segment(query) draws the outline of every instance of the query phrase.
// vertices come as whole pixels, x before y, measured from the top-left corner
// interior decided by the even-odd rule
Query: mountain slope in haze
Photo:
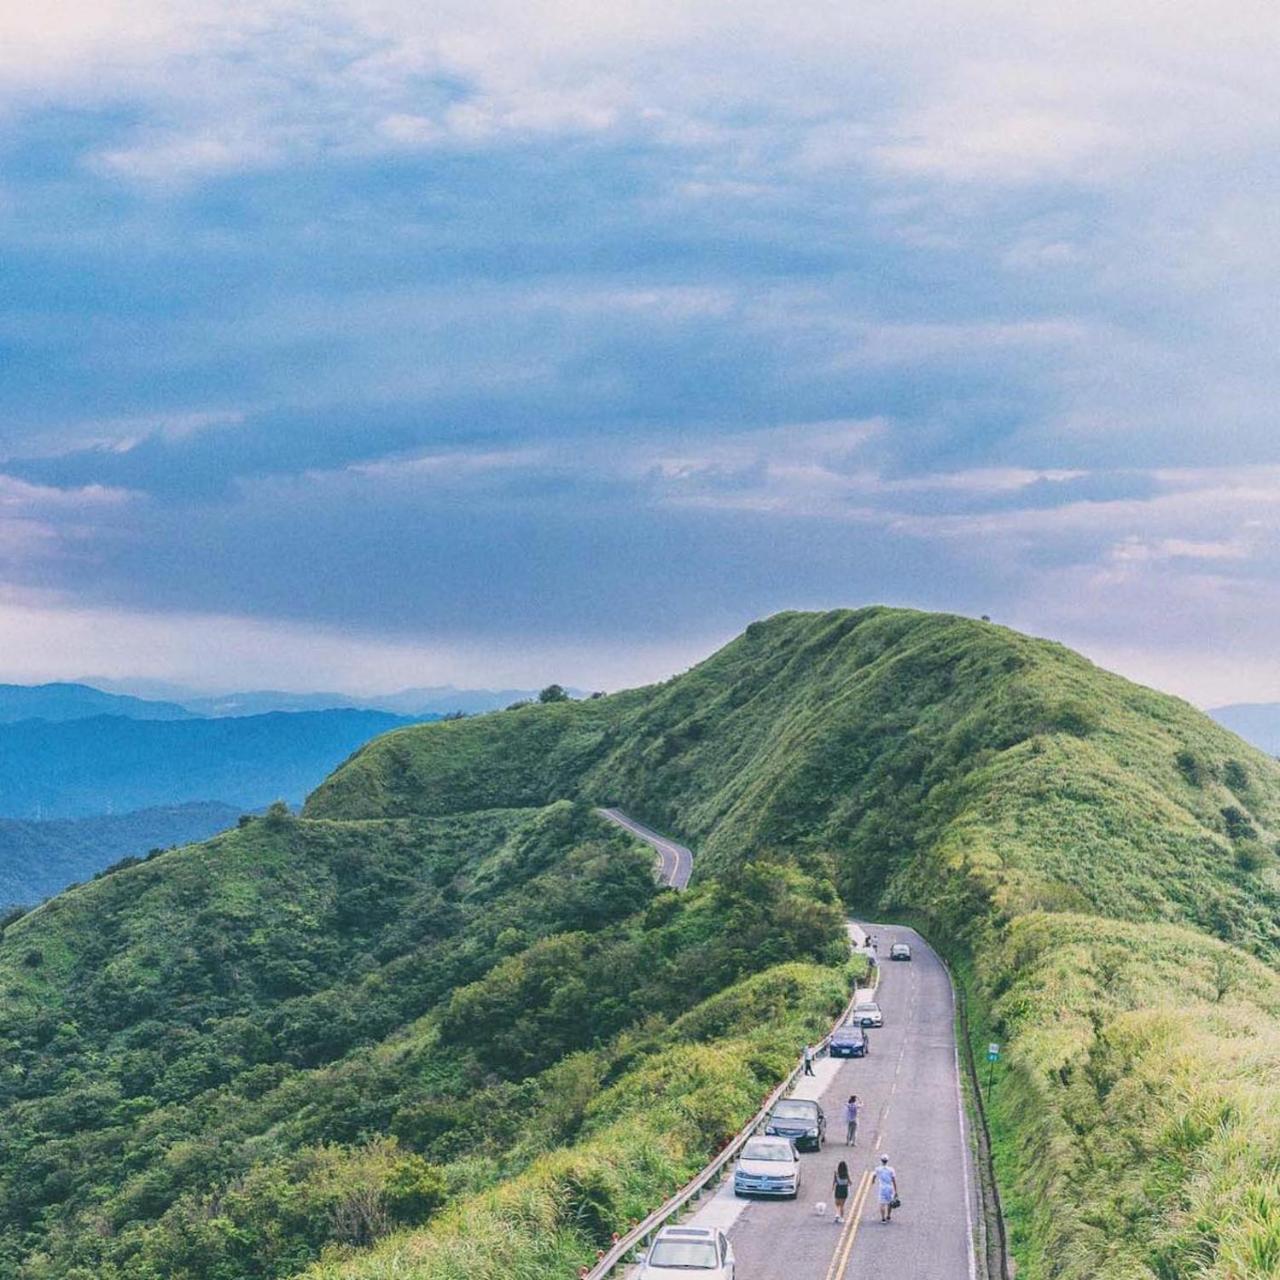
[[[0,819],[0,904],[32,904],[77,882],[91,878],[106,866],[126,857],[141,857],[158,848],[166,848],[205,839],[237,823],[241,810],[213,802],[194,803],[86,818],[43,821]]]
[[[326,773],[369,738],[407,721],[382,712],[338,710],[238,718],[143,721],[111,716],[57,723],[29,721],[0,726],[0,815],[15,818],[73,818],[211,800],[243,809],[258,808],[278,798],[298,802]]]
[[[1274,1275],[1280,1263],[1280,876],[1280,766],[1179,701],[1127,683],[1058,646],[961,618],[870,608],[763,621],[690,672],[650,689],[393,730],[358,751],[311,795],[300,819],[281,813],[62,895],[7,928],[0,943],[0,1257],[19,1280],[387,1280],[489,1280],[569,1274],[723,1142],[848,990],[834,880],[850,910],[915,919],[948,954],[969,995],[975,1035],[1007,1046],[991,1099],[996,1148],[1022,1280],[1236,1280]],[[591,806],[613,802],[697,849],[693,885],[682,895],[654,890],[649,853],[596,819]]]
[[[1260,749],[1273,756],[1280,755],[1280,703],[1241,703],[1212,708],[1207,712],[1215,721]]]
[[[0,724],[35,719],[53,722],[74,721],[100,716],[115,716],[133,719],[163,721],[192,719],[198,714],[174,702],[157,701],[104,692],[88,685],[75,683],[49,683],[31,686],[0,683]]]
[[[238,716],[264,714],[273,711],[297,711],[351,708],[378,710],[416,719],[442,717],[449,714],[477,714],[506,707],[515,702],[537,698],[537,690],[474,690],[440,686],[408,689],[392,694],[371,695],[367,697],[336,693],[292,693],[276,691],[256,691],[182,698],[183,706],[196,713],[211,716]]]

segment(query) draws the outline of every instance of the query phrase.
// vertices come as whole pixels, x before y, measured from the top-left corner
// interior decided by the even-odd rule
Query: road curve
[[[692,872],[693,856],[691,850],[663,836],[631,818],[616,808],[601,808],[596,811],[604,818],[627,831],[656,850],[660,858],[659,876],[662,883],[677,890],[684,890],[687,886]]]
[[[903,927],[871,925],[881,960],[881,981],[877,997],[884,1012],[885,1027],[870,1031],[871,1053],[866,1059],[818,1061],[814,1078],[802,1078],[796,1096],[819,1099],[827,1115],[830,1140],[822,1152],[802,1156],[803,1184],[797,1201],[740,1201],[733,1196],[731,1178],[686,1221],[726,1229],[735,1248],[738,1280],[843,1280],[871,1276],[894,1280],[974,1280],[975,1179],[963,1107],[954,1026],[953,992],[947,970],[919,935]],[[870,1172],[886,1152],[898,1176],[902,1205],[888,1225],[881,1224]],[[853,1179],[846,1226],[835,1225],[830,1209],[832,1177],[838,1160],[846,1159]],[[843,1105],[850,1094],[857,1093],[864,1106],[857,1147],[844,1146]],[[888,962],[889,946],[900,941],[912,945],[912,962]],[[829,1206],[822,1217],[814,1210],[818,1201]]]

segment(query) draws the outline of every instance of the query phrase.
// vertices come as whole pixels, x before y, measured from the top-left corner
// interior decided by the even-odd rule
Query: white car
[[[734,1192],[736,1196],[764,1196],[794,1198],[798,1196],[801,1183],[801,1161],[795,1145],[789,1138],[757,1135],[749,1139],[744,1146],[734,1172]]]
[[[912,957],[911,949],[909,945],[904,943],[897,943],[892,946],[890,950],[890,959],[893,961],[910,961]]]
[[[849,1021],[864,1027],[883,1027],[883,1017],[879,1004],[874,1001],[859,1001],[856,1005]]]
[[[660,1278],[689,1277],[693,1280],[734,1280],[735,1265],[732,1247],[724,1233],[718,1229],[689,1226],[669,1226],[662,1229],[654,1240],[641,1266],[637,1280],[656,1280]]]

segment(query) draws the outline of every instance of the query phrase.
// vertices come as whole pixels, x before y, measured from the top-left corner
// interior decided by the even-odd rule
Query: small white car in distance
[[[789,1138],[757,1135],[749,1139],[744,1146],[734,1173],[734,1195],[739,1196],[762,1196],[794,1198],[798,1196],[801,1183],[801,1161],[795,1145]]]
[[[864,1027],[883,1027],[883,1017],[879,1004],[874,1001],[859,1001],[856,1005],[849,1021]]]
[[[890,960],[895,961],[910,961],[912,957],[911,949],[909,945],[905,943],[895,943],[890,950]]]
[[[726,1235],[718,1229],[692,1226],[669,1226],[663,1228],[655,1238],[638,1272],[637,1280],[671,1280],[678,1276],[698,1280],[734,1280],[735,1268],[733,1249]]]

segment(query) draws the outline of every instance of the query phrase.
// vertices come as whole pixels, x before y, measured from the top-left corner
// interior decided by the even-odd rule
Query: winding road
[[[632,819],[616,808],[601,808],[596,811],[607,820],[624,829],[656,850],[660,858],[659,875],[661,882],[677,890],[684,890],[687,886],[692,872],[693,854],[688,848],[659,834],[643,824]]]
[[[905,926],[867,925],[878,941],[880,983],[875,995],[883,1011],[884,1027],[869,1030],[871,1053],[864,1059],[818,1059],[813,1078],[801,1077],[793,1096],[819,1100],[827,1115],[829,1140],[821,1152],[802,1155],[802,1189],[795,1202],[736,1199],[730,1176],[682,1224],[720,1227],[728,1233],[736,1255],[736,1280],[836,1280],[872,1276],[885,1280],[977,1280],[975,1224],[978,1219],[977,1184],[962,1093],[952,983],[944,965],[920,935]],[[653,847],[659,853],[663,882],[685,888],[692,868],[692,851],[611,808],[599,812]],[[881,1224],[871,1171],[886,1153],[897,1175],[902,1204],[890,1224]],[[853,1188],[844,1225],[835,1224],[830,1208],[832,1178],[839,1160],[848,1161]],[[848,1095],[856,1093],[863,1104],[857,1147],[845,1147],[843,1111]],[[912,960],[891,963],[888,949],[897,941],[910,944]],[[851,943],[862,945],[867,931],[850,923]],[[828,1205],[825,1215],[815,1212],[818,1201]]]

